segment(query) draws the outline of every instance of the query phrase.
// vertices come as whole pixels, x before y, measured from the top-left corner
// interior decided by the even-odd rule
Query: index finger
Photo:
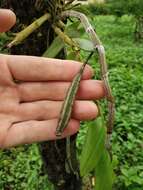
[[[79,70],[81,66],[80,62],[64,60],[47,58],[30,56],[23,56],[5,55],[1,55],[1,61],[5,60],[14,79],[24,81],[51,81],[71,81],[75,75]],[[92,77],[93,72],[91,67],[87,65],[83,74],[83,79],[88,79]]]

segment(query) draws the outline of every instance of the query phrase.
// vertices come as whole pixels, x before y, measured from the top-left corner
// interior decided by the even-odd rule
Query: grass
[[[143,44],[134,41],[134,21],[131,17],[125,16],[118,20],[112,16],[98,16],[93,19],[92,17],[92,22],[106,49],[107,62],[109,67],[109,73],[111,84],[116,101],[116,118],[113,136],[113,150],[115,170],[117,174],[115,188],[117,190],[142,190],[143,184],[143,107],[143,76],[142,72],[143,64]],[[36,190],[40,189],[45,190],[51,190],[46,176],[41,171],[42,163],[37,146],[36,144],[26,146],[4,151],[0,151],[0,190],[12,189],[17,190]],[[84,136],[86,131],[86,127],[85,124],[79,136],[78,141],[79,152],[80,152],[80,148],[83,143]],[[97,69],[95,63],[92,61],[93,68]]]

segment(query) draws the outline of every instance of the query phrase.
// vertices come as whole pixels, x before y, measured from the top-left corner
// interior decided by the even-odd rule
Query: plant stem
[[[60,28],[54,25],[52,25],[52,27],[57,35],[67,44],[72,47],[75,51],[79,51],[80,48],[79,47],[78,43],[77,43],[74,41],[67,35],[63,32],[62,31]]]
[[[45,14],[39,18],[37,19],[27,27],[23,30],[21,32],[17,33],[15,39],[14,37],[13,41],[8,44],[7,47],[10,48],[15,45],[17,45],[21,43],[32,33],[42,25],[43,23],[51,18],[50,14],[47,13]]]
[[[86,31],[91,39],[92,42],[96,50],[97,48],[99,55],[99,59],[101,74],[102,79],[104,83],[106,94],[106,95],[108,102],[108,108],[109,112],[107,124],[107,137],[106,142],[108,150],[109,149],[111,149],[110,140],[113,126],[114,118],[114,108],[115,110],[114,100],[108,78],[108,71],[106,62],[105,51],[103,46],[100,40],[95,31],[89,22],[86,16],[82,13],[76,11],[68,10],[70,11],[65,11],[62,13],[62,17],[75,17],[79,19],[83,25]]]
[[[60,19],[57,23],[57,26],[64,30],[66,26],[64,23],[64,21],[63,23]]]

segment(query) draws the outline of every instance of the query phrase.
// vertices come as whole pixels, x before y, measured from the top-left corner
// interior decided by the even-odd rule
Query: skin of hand
[[[62,103],[62,102],[66,95],[66,92],[73,78],[80,68],[81,63],[73,61],[43,58],[42,57],[26,56],[6,55],[0,54],[0,148],[6,148],[23,144],[30,144],[30,143],[57,139],[55,132]],[[98,107],[91,101],[105,97],[104,87],[102,81],[91,80],[93,73],[91,67],[87,65],[83,74],[76,100],[74,105],[71,119],[68,126],[63,133],[62,138],[74,134],[79,130],[80,122],[82,120],[94,119],[98,114]],[[15,14],[9,10],[0,9],[0,32],[4,32],[10,29],[15,24],[16,18]]]

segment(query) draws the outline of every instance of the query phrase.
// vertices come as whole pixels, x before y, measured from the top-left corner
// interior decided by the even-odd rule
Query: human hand
[[[73,78],[80,68],[81,63],[73,61],[62,60],[28,56],[1,55],[0,56],[0,147],[5,148],[21,144],[37,142],[56,139],[55,131],[57,126],[57,123],[63,99],[65,98],[66,92]],[[62,138],[74,134],[79,130],[80,120],[87,120],[95,118],[98,114],[98,110],[96,105],[91,101],[104,97],[104,92],[103,83],[100,81],[91,80],[92,74],[92,70],[90,66],[86,66],[82,79],[73,110],[71,119],[68,126],[63,133]],[[15,15],[10,11],[0,10],[0,17],[2,21],[0,24],[0,32],[5,31],[11,27],[15,22]]]

